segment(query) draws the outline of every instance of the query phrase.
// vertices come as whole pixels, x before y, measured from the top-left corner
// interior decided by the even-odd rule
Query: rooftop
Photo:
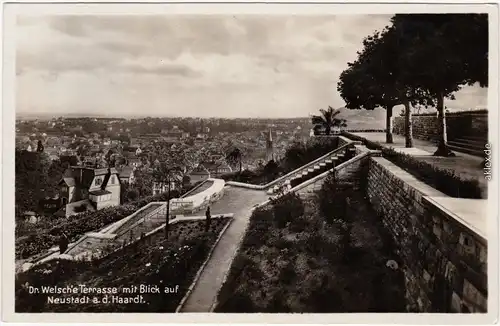
[[[95,191],[89,192],[89,194],[97,196],[100,196],[108,194],[112,194],[112,192],[105,190],[97,190]]]

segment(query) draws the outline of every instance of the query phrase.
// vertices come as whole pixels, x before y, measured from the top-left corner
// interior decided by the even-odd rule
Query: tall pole
[[[168,174],[167,176],[168,187],[167,202],[166,216],[165,235],[165,239],[168,239],[169,225],[169,217],[170,199],[170,179]]]

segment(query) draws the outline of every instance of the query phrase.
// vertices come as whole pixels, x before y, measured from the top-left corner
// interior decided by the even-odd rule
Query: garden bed
[[[326,188],[322,197],[308,199],[302,209],[297,197],[267,206],[254,212],[244,239],[230,270],[228,277],[219,294],[215,312],[234,313],[245,313],[258,312],[281,313],[293,312],[308,313],[359,312],[404,312],[406,307],[404,278],[401,270],[392,270],[386,266],[387,261],[396,257],[391,239],[381,222],[369,205],[361,192],[351,192],[349,205],[345,212],[351,219],[332,213],[340,210],[330,202],[331,194]]]
[[[92,263],[64,260],[51,261],[37,266],[16,276],[16,289],[15,306],[16,312],[174,312],[191,284],[195,276],[221,232],[231,218],[213,218],[208,232],[204,231],[205,220],[180,222],[170,226],[169,240],[165,240],[163,231],[158,232],[132,245]],[[124,287],[138,286],[142,284],[161,289],[161,294],[146,293],[142,294],[144,302],[126,304],[101,301],[105,295],[94,295],[102,302],[55,304],[47,302],[50,294],[29,294],[29,287],[56,286],[60,288],[83,285],[89,288],[118,288],[119,295],[107,295],[110,301],[112,296],[122,298],[136,297],[139,293],[129,294],[122,293]],[[51,294],[61,300],[82,295],[68,294]],[[164,288],[168,288],[170,293],[164,293]]]
[[[108,225],[132,214],[139,209],[151,202],[160,201],[165,201],[167,197],[166,193],[154,196],[150,196],[129,204],[120,206],[107,208],[94,212],[80,214],[67,218],[52,220],[46,220],[30,226],[25,225],[26,229],[20,230],[16,227],[15,255],[17,259],[23,259],[40,253],[57,245],[60,233],[64,232],[68,237],[71,243],[75,241],[87,232],[99,230]]]

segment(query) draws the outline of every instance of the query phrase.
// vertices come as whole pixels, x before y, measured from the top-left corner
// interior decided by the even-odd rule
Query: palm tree
[[[311,119],[313,125],[319,125],[325,128],[326,135],[330,135],[332,127],[347,127],[346,120],[336,118],[337,115],[341,113],[339,109],[333,109],[330,105],[327,109],[320,109],[320,115],[313,115]]]
[[[164,162],[159,165],[153,170],[153,176],[156,182],[160,183],[160,187],[161,186],[166,183],[168,188],[167,199],[166,216],[165,235],[165,239],[168,239],[169,227],[169,221],[171,189],[171,185],[174,179],[176,181],[181,174],[181,169],[178,167],[170,167]]]
[[[234,163],[239,162],[239,172],[241,175],[242,167],[242,151],[238,148],[236,147],[230,151],[228,155],[227,153],[226,159],[230,162]]]

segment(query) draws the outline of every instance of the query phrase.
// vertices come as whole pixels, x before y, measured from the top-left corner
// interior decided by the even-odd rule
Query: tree
[[[343,119],[336,118],[337,115],[340,114],[340,110],[336,108],[336,110],[329,106],[328,109],[320,109],[320,115],[314,115],[310,118],[313,125],[320,125],[325,128],[326,135],[330,135],[332,127],[346,127],[347,125],[345,120]]]
[[[16,148],[15,155],[15,199],[16,211],[20,213],[27,211],[37,211],[40,200],[47,196],[52,196],[58,192],[58,184],[61,179],[64,169],[55,162],[51,161],[46,153],[42,152],[34,152],[22,151]]]
[[[394,29],[405,36],[407,43],[405,52],[410,59],[406,67],[413,77],[409,82],[414,89],[420,89],[431,97],[425,101],[425,105],[434,105],[438,111],[439,141],[435,156],[455,156],[447,146],[446,115],[444,104],[444,98],[453,99],[453,94],[466,84],[472,84],[478,81],[481,86],[487,86],[488,64],[488,18],[486,14],[414,14],[410,15],[395,15],[392,19]]]
[[[386,111],[386,143],[393,143],[393,121],[392,116],[393,112],[393,108],[398,102],[397,95],[392,82],[388,85],[384,85],[376,81],[376,73],[371,66],[375,60],[366,60],[370,49],[372,39],[365,39],[364,43],[365,47],[364,53],[360,53],[360,58],[352,63],[348,63],[348,68],[341,73],[337,87],[337,89],[346,104],[346,109],[358,109],[373,110],[377,107],[383,107]],[[380,37],[378,32],[371,38],[376,39]]]
[[[191,179],[189,175],[184,175],[182,178],[182,185],[184,188],[188,188],[191,183]]]
[[[44,147],[41,140],[38,140],[37,147],[37,152],[42,152],[44,151]]]
[[[171,185],[175,180],[179,180],[181,174],[181,170],[178,166],[172,167],[169,166],[163,162],[156,167],[153,171],[153,176],[156,181],[162,185],[167,184],[167,190],[168,188],[167,197],[166,214],[165,235],[165,239],[168,239],[169,226],[169,222],[171,191]]]
[[[239,148],[235,147],[227,154],[226,158],[230,163],[234,164],[239,163],[239,172],[241,175],[242,167],[242,152]]]
[[[264,166],[263,171],[269,181],[275,179],[279,172],[280,168],[278,164],[273,160],[271,160]]]
[[[376,32],[363,40],[363,50],[358,53],[357,61],[348,64],[348,68],[341,74],[337,89],[346,103],[346,109],[366,109],[371,110],[377,107],[386,108],[386,142],[392,143],[392,110],[395,105],[403,104],[405,108],[405,147],[413,147],[413,141],[411,115],[411,106],[424,102],[428,98],[427,94],[410,83],[412,77],[407,68],[410,58],[407,54],[407,49],[409,42],[405,30],[396,30],[394,26],[388,26],[381,32]]]

